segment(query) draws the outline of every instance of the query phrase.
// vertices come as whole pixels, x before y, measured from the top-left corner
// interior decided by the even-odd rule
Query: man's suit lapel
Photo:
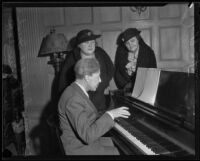
[[[72,85],[74,89],[74,90],[78,91],[78,93],[82,96],[84,100],[86,100],[92,109],[98,114],[98,112],[96,108],[89,98],[79,86],[75,83],[72,84]]]

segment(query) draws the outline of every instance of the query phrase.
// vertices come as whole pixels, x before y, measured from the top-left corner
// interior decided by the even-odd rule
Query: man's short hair
[[[87,58],[83,59],[80,59],[76,64],[74,69],[76,74],[76,78],[81,79],[86,75],[91,75],[99,71],[100,71],[100,66],[98,60],[95,58]]]

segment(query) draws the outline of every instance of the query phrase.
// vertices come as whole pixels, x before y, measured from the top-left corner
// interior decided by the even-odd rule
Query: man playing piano
[[[66,155],[119,155],[119,151],[117,149],[114,145],[110,137],[102,137],[105,133],[109,131],[115,124],[114,119],[120,117],[125,118],[129,118],[130,114],[127,107],[120,107],[106,112],[100,116],[99,115],[94,105],[90,100],[87,91],[95,91],[101,81],[100,74],[100,69],[99,62],[94,58],[90,59],[80,59],[75,66],[76,80],[68,87],[65,90],[61,96],[58,106],[59,113],[60,125],[62,133],[61,138],[65,151]]]

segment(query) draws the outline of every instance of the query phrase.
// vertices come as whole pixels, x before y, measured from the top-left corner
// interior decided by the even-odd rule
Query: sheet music
[[[154,105],[155,100],[158,87],[160,75],[160,69],[154,68],[148,68],[144,69],[141,69],[138,73],[136,79],[136,83],[137,83],[134,88],[132,95],[133,97],[138,96],[136,97],[139,101],[140,100],[149,104]],[[140,94],[140,95],[137,94],[141,93]]]
[[[145,82],[148,69],[148,68],[139,67],[137,70],[135,83],[132,94],[131,96],[135,98],[139,97],[141,95],[144,88],[144,86]]]

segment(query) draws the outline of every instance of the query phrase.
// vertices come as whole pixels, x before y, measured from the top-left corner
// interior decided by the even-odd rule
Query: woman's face
[[[132,37],[132,38],[125,42],[125,45],[130,52],[134,52],[138,49],[139,45],[138,40],[136,37]]]
[[[79,44],[79,47],[82,53],[88,56],[94,54],[95,48],[95,40],[88,40],[90,41],[82,42],[83,43]]]

